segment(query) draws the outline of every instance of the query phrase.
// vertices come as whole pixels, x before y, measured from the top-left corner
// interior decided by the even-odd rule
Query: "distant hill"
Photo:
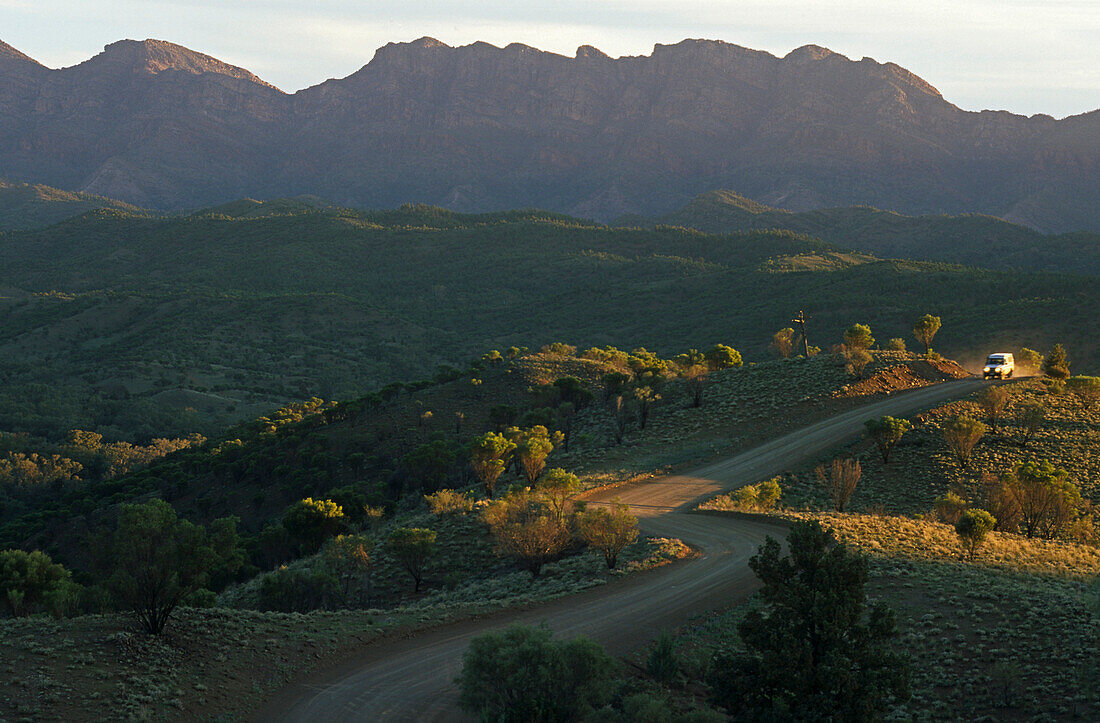
[[[108,208],[132,211],[139,211],[135,207],[117,200],[87,194],[64,191],[46,186],[13,182],[0,179],[0,231],[21,230],[45,227],[94,209]]]
[[[1100,274],[1100,234],[1083,232],[1047,235],[1030,228],[989,216],[974,214],[954,216],[909,216],[868,207],[830,208],[796,213],[759,204],[732,191],[719,190],[701,194],[680,209],[651,220],[640,217],[623,217],[617,223],[624,225],[654,223],[670,224],[715,233],[724,233],[768,229],[783,229],[820,238],[830,243],[887,258],[904,258],[957,263],[989,268]]]
[[[928,311],[944,318],[936,347],[955,358],[979,357],[991,348],[1047,348],[1055,342],[1068,344],[1077,372],[1097,364],[1097,324],[1079,311],[1100,306],[1100,289],[1092,277],[978,270],[938,263],[880,260],[784,230],[717,235],[667,226],[644,229],[613,228],[537,210],[468,215],[420,205],[370,213],[318,207],[299,201],[241,202],[184,216],[158,217],[112,209],[96,210],[45,229],[0,234],[5,262],[0,269],[0,430],[29,431],[57,439],[73,428],[93,428],[111,437],[150,437],[211,430],[289,401],[310,398],[349,399],[393,381],[435,376],[440,365],[463,365],[486,350],[562,341],[582,347],[655,345],[664,352],[728,342],[752,361],[767,358],[770,337],[801,307],[811,316],[810,341],[827,350],[853,322],[869,323],[880,341],[911,336],[912,321]]]
[[[605,221],[629,213],[658,216],[713,188],[735,188],[760,202],[797,211],[861,204],[912,214],[980,212],[1052,232],[1100,229],[1100,110],[1063,119],[961,110],[942,97],[933,85],[894,63],[853,59],[810,44],[781,57],[731,44],[697,39],[656,46],[651,55],[613,59],[586,45],[571,58],[515,43],[501,49],[483,42],[456,48],[426,37],[414,42],[388,44],[356,73],[288,95],[241,68],[164,40],[118,41],[82,64],[51,71],[8,45],[0,45],[0,169],[13,178],[112,197],[153,209],[187,209],[246,197],[271,198],[315,194],[347,206],[379,208],[420,201],[468,212],[534,206]]]

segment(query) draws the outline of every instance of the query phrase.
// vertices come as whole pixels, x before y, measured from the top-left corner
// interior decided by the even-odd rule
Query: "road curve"
[[[314,721],[455,720],[457,691],[452,681],[459,672],[462,654],[473,637],[514,622],[548,625],[559,637],[588,636],[618,655],[649,643],[661,630],[682,624],[695,614],[741,601],[759,586],[746,564],[767,535],[781,536],[780,527],[760,520],[686,513],[699,501],[719,492],[772,476],[819,455],[861,433],[865,420],[883,415],[904,416],[971,393],[984,384],[978,380],[964,380],[902,392],[808,426],[743,453],[684,474],[673,475],[591,494],[586,498],[595,503],[618,498],[631,506],[646,534],[680,538],[702,552],[698,557],[521,611],[507,611],[482,619],[450,624],[405,639],[382,641],[367,647],[354,659],[284,689],[252,716],[254,720]]]

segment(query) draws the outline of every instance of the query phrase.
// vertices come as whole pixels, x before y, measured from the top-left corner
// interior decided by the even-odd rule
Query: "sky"
[[[242,67],[288,92],[351,74],[367,63],[381,45],[429,36],[455,46],[480,40],[501,46],[516,42],[571,56],[579,45],[593,45],[613,57],[649,54],[655,43],[674,43],[685,38],[717,39],[782,55],[805,44],[822,45],[856,60],[865,56],[902,65],[937,87],[947,100],[967,110],[998,109],[1024,114],[1045,113],[1059,118],[1100,108],[1100,0],[663,0],[14,0],[0,0],[0,39],[52,68],[81,63],[115,40],[154,38],[174,42]]]

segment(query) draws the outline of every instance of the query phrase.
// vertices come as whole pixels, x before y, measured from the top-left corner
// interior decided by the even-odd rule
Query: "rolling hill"
[[[769,357],[768,340],[801,307],[811,316],[810,341],[827,350],[853,321],[869,323],[880,340],[908,337],[914,320],[928,311],[944,317],[936,348],[961,360],[980,357],[992,347],[1046,349],[1056,341],[1068,344],[1078,372],[1096,365],[1095,323],[1080,320],[1080,310],[1100,304],[1095,280],[1080,276],[987,271],[935,263],[884,260],[844,252],[815,239],[780,230],[717,235],[664,226],[650,229],[612,228],[535,210],[468,216],[425,206],[376,212],[318,209],[301,200],[263,204],[245,201],[186,216],[164,218],[103,208],[46,229],[2,234],[0,321],[0,428],[59,438],[72,428],[94,428],[110,437],[139,440],[213,430],[295,399],[349,399],[390,382],[433,376],[440,365],[460,365],[489,349],[563,341],[583,347],[656,345],[658,351],[730,343],[753,361]]]
[[[986,268],[1100,274],[1100,234],[1081,232],[1050,235],[991,216],[978,214],[910,216],[869,207],[844,207],[795,212],[764,206],[731,191],[719,190],[699,195],[684,206],[653,221],[637,217],[623,217],[617,224],[659,223],[682,226],[712,233],[726,233],[770,229],[783,229],[816,237],[828,242],[885,258],[903,258],[964,264]]]

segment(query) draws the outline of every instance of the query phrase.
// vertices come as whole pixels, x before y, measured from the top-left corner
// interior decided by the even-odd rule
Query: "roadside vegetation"
[[[829,454],[829,460],[779,477],[780,497],[777,506],[759,507],[742,489],[716,497],[700,507],[715,514],[726,510],[766,512],[796,524],[812,520],[824,526],[836,542],[869,561],[868,597],[889,605],[897,614],[899,634],[896,647],[910,661],[912,698],[892,712],[894,717],[926,719],[1092,719],[1100,714],[1100,691],[1095,660],[1100,651],[1100,611],[1094,603],[1100,572],[1100,551],[1094,506],[1100,498],[1091,452],[1100,423],[1087,379],[1070,375],[1065,351],[1059,347],[1044,360],[1029,360],[1048,372],[1045,377],[986,387],[969,399],[945,405],[909,420],[869,420],[866,439]],[[716,652],[741,643],[728,630],[753,609],[752,602],[682,630],[675,647],[705,669]],[[833,471],[839,467],[861,472],[847,477],[845,505],[838,505]]]

